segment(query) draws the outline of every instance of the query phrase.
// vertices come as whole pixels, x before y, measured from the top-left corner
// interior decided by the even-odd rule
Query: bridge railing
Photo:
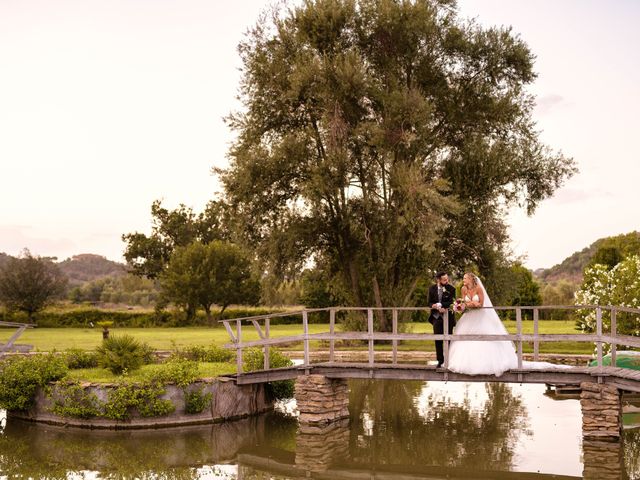
[[[374,342],[379,341],[391,342],[392,363],[396,365],[398,354],[398,342],[409,340],[425,341],[444,340],[443,348],[445,360],[444,367],[448,369],[448,356],[449,341],[512,341],[516,344],[518,369],[522,369],[523,361],[523,343],[533,343],[533,353],[534,361],[539,360],[539,343],[569,341],[574,342],[595,343],[597,366],[603,366],[603,345],[607,344],[611,345],[611,365],[616,366],[617,346],[624,346],[640,348],[640,337],[617,334],[617,314],[621,312],[640,315],[640,309],[614,306],[584,305],[552,305],[548,306],[505,306],[483,307],[501,311],[515,311],[516,333],[504,335],[463,335],[449,334],[449,311],[444,312],[444,334],[416,333],[400,333],[398,329],[400,312],[432,311],[430,307],[337,307],[310,309],[231,319],[221,321],[233,342],[225,346],[236,350],[237,374],[243,374],[243,350],[247,348],[262,348],[264,353],[264,370],[269,370],[269,347],[301,342],[303,346],[303,365],[310,365],[310,342],[320,340],[329,342],[329,362],[335,362],[336,341],[353,340],[366,341],[368,345],[368,363],[373,366],[375,362]],[[541,310],[594,310],[596,317],[596,333],[556,334],[540,334],[539,329],[539,315]],[[339,312],[362,312],[366,315],[367,331],[336,331],[337,317]],[[300,334],[271,337],[271,319],[283,317],[300,317],[302,330]],[[329,332],[309,333],[309,313],[329,312]],[[374,313],[391,312],[391,332],[374,331]],[[525,311],[532,311],[533,334],[523,334],[523,315]],[[243,330],[244,326],[253,326],[258,334],[258,340],[243,341]],[[608,332],[603,332],[603,312],[610,312],[610,327]]]
[[[8,339],[6,343],[0,345],[0,357],[2,357],[5,353],[10,351],[13,346],[15,342],[22,334],[28,328],[32,328],[36,325],[22,323],[12,322],[0,321],[0,327],[12,327],[17,328],[17,331]]]

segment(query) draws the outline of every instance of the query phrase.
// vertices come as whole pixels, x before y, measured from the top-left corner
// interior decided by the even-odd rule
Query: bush
[[[131,415],[131,411],[135,409],[144,417],[151,417],[168,415],[176,409],[171,400],[160,399],[159,397],[165,393],[165,388],[156,382],[130,383],[123,382],[110,392],[107,401],[104,405],[104,417],[117,420],[127,420]]]
[[[180,358],[173,358],[160,366],[160,368],[151,375],[149,379],[151,382],[164,384],[171,383],[184,387],[196,381],[199,377],[199,370],[197,362]]]
[[[185,408],[185,413],[190,414],[195,414],[203,412],[210,405],[212,398],[212,393],[203,393],[204,387],[190,391],[184,390]]]
[[[0,362],[0,407],[9,410],[26,410],[31,407],[38,387],[43,387],[50,382],[58,380],[64,377],[68,370],[65,359],[54,354],[24,357],[10,358]]]
[[[72,348],[65,350],[64,355],[65,360],[69,369],[76,369],[93,368],[98,366],[98,356],[96,352],[91,352],[83,350],[79,348]]]
[[[264,368],[264,354],[262,349],[254,348],[248,348],[243,353],[243,370],[246,372],[261,370]],[[267,383],[267,391],[273,399],[284,399],[293,397],[294,389],[294,380],[283,380]],[[280,351],[275,348],[269,348],[269,360],[270,368],[279,368],[292,366],[293,362]]]
[[[181,350],[176,350],[174,356],[191,360],[202,362],[223,363],[232,361],[235,357],[234,352],[228,349],[213,344],[209,346],[193,346],[187,347]]]
[[[130,371],[138,369],[144,364],[145,358],[148,355],[149,347],[142,342],[140,342],[129,335],[123,335],[119,336],[112,336],[104,341],[97,351],[99,365],[109,370],[115,374],[121,374],[126,371]]]
[[[99,416],[102,412],[102,405],[96,395],[81,386],[79,382],[72,382],[70,383],[59,383],[52,388],[50,395],[53,400],[53,406],[50,410],[56,415],[68,417],[84,418],[85,419]]]

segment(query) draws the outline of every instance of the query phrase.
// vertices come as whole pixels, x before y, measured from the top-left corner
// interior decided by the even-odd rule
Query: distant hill
[[[5,253],[1,252],[0,253],[0,268],[2,268],[8,261],[11,257]]]
[[[109,260],[102,256],[93,254],[80,254],[58,263],[58,265],[64,274],[68,275],[70,286],[76,286],[100,278],[116,276],[122,276],[126,274],[126,265]]]
[[[578,252],[574,253],[559,264],[547,269],[540,269],[535,271],[536,276],[547,282],[552,282],[563,279],[575,283],[580,283],[582,279],[583,270],[591,261],[599,249],[604,248],[616,248],[624,258],[630,255],[636,254],[640,254],[640,232],[635,231],[630,233],[598,239],[594,243]]]

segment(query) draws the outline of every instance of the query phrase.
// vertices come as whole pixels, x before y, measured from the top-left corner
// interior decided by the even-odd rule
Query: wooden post
[[[398,332],[398,312],[395,308],[392,311],[392,332],[395,336]],[[392,363],[395,364],[397,363],[397,351],[398,343],[397,339],[392,339]]]
[[[523,346],[522,343],[522,312],[521,307],[516,307],[516,323],[518,340],[517,345],[517,351],[518,369],[522,369]]]
[[[446,338],[449,333],[449,311],[447,308],[444,313],[443,322],[444,322],[443,329],[443,333],[445,336],[445,340],[443,340],[443,347],[444,363],[443,365],[445,370],[448,370],[449,350],[449,342]]]
[[[331,334],[330,343],[329,358],[329,362],[334,362],[335,350],[335,341],[334,337],[335,329],[335,315],[336,311],[332,308],[330,311],[330,336]]]
[[[599,305],[596,310],[597,335],[598,339],[596,343],[597,351],[597,367],[603,367],[602,356],[602,310]]]
[[[539,330],[539,308],[534,308],[533,312],[534,346],[534,361],[538,362],[539,358],[539,342],[538,338]]]
[[[306,310],[302,312],[303,323],[303,327],[304,341],[303,340],[304,348],[304,365],[307,366],[309,365],[309,352],[308,319],[308,313]]]
[[[270,352],[269,345],[265,345],[263,350],[264,356],[264,370],[269,370],[270,366],[270,360],[269,356]],[[265,322],[265,330],[264,334],[266,340],[270,338],[270,319],[266,317]]]
[[[373,312],[372,308],[367,310],[368,333],[369,337],[368,342],[368,359],[369,365],[374,365],[374,353],[373,330]]]
[[[611,337],[613,337],[613,340],[611,344],[611,366],[616,368],[617,354],[617,311],[614,306],[611,311]]]
[[[242,329],[241,320],[236,320],[236,337],[237,345],[236,352],[237,374],[241,375],[243,371],[242,350],[241,346],[242,338],[241,339]]]

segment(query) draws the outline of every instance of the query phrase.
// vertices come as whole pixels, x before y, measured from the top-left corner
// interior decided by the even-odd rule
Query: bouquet
[[[466,308],[466,306],[465,301],[464,303],[462,299],[456,299],[453,305],[453,311],[457,313],[462,313]]]

